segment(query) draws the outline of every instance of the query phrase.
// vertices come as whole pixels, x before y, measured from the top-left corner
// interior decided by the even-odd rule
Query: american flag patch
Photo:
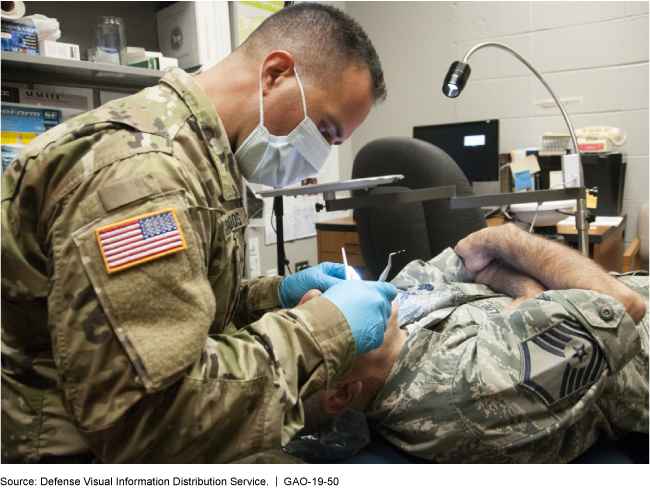
[[[105,263],[106,269],[109,274],[186,249],[188,249],[174,209],[167,209],[112,224],[95,230],[96,237]]]

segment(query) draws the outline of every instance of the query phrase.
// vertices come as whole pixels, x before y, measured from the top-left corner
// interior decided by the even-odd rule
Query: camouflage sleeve
[[[265,313],[282,307],[279,291],[280,283],[283,278],[282,276],[270,277],[260,276],[249,280],[242,281],[238,303],[235,309],[232,320],[236,327],[240,328],[260,319]]]
[[[200,195],[200,183],[170,156],[129,157],[128,166],[111,168],[82,183],[83,192],[73,193],[56,213],[48,231],[51,245],[49,311],[53,350],[64,400],[78,430],[102,462],[226,462],[284,444],[303,425],[301,398],[329,384],[348,370],[354,357],[354,340],[346,321],[335,306],[320,297],[301,307],[269,314],[233,335],[208,335],[222,298],[216,298],[206,272],[205,250],[197,216],[191,212],[194,196]],[[156,218],[151,225],[167,229],[167,217],[174,217],[184,245],[123,269],[122,258],[106,258],[115,227],[129,226],[130,220]],[[131,179],[136,175],[146,175],[141,182],[146,198],[124,203],[107,212],[94,188],[105,188],[100,180]],[[183,191],[151,192],[157,181],[182,182]]]
[[[588,448],[608,424],[601,410],[593,407],[601,396],[608,376],[620,369],[640,350],[639,331],[621,304],[607,296],[588,290],[546,291],[535,299],[523,302],[517,310],[498,314],[478,325],[466,327],[449,334],[422,329],[407,341],[369,415],[381,433],[397,446],[418,456],[442,462],[558,462],[570,460]]]
[[[448,282],[467,283],[472,282],[467,273],[464,264],[458,255],[454,252],[452,248],[447,248],[438,255],[427,262],[428,265],[438,268],[444,275],[445,281]]]
[[[447,248],[435,257],[426,262],[419,260],[413,261],[405,266],[391,282],[394,285],[399,289],[403,289],[415,285],[426,283],[442,283],[446,282],[459,283],[468,283],[472,282],[467,275],[464,265],[460,259],[451,248]]]
[[[604,357],[608,371],[614,373],[620,370],[639,352],[640,346],[639,333],[633,321],[627,314],[624,306],[612,297],[592,291],[580,290],[565,290],[561,291],[547,291],[539,295],[544,299],[561,305],[579,324],[596,344],[593,349],[598,348]]]

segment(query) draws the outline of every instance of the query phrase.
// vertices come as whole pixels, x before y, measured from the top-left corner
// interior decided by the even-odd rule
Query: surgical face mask
[[[282,187],[292,184],[316,174],[321,170],[331,150],[330,146],[311,119],[307,117],[305,98],[303,88],[299,77],[296,71],[296,77],[301,93],[305,118],[288,136],[272,136],[264,126],[263,109],[262,81],[260,72],[260,123],[236,152],[235,156],[241,173],[249,182],[262,184],[274,187]]]

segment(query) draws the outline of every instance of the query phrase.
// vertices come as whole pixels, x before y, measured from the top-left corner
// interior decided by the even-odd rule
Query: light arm
[[[496,47],[513,55],[532,71],[549,92],[560,110],[569,130],[575,151],[574,155],[563,157],[563,168],[565,164],[565,159],[570,158],[578,169],[578,182],[573,182],[571,187],[581,187],[584,183],[584,179],[578,144],[574,129],[563,105],[555,93],[537,70],[522,56],[511,48],[501,43],[485,42],[477,45],[469,50],[461,62],[456,62],[452,64],[443,84],[443,93],[447,96],[453,98],[458,96],[468,80],[471,70],[467,62],[473,53],[485,47]],[[580,252],[585,256],[588,256],[588,232],[586,199],[584,195],[577,200],[576,225]],[[567,181],[575,180],[567,178]]]

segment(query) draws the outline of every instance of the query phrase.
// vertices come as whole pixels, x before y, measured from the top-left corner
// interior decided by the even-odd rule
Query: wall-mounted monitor
[[[485,181],[499,181],[499,121],[495,119],[490,120],[414,127],[413,138],[429,142],[445,151],[457,164],[470,182]]]

